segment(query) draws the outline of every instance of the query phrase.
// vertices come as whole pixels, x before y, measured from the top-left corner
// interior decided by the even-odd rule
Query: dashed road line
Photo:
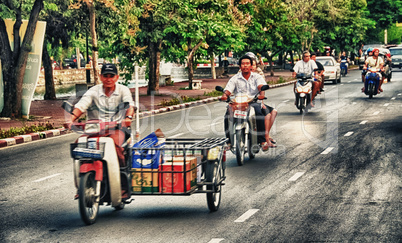
[[[291,100],[284,100],[283,103],[289,102]]]
[[[362,125],[363,125],[367,123],[369,121],[365,120],[359,123]]]
[[[352,102],[353,105],[357,104],[357,102]]]
[[[302,176],[305,172],[296,172],[298,173],[294,173],[296,174],[292,176],[288,181],[295,181]]]
[[[224,122],[215,122],[217,123],[213,123],[208,126],[210,126],[219,125],[217,124],[222,124]]]
[[[328,148],[324,150],[321,154],[325,154],[323,155],[328,154],[335,148],[333,147],[328,147]]]
[[[347,137],[350,136],[355,132],[348,132],[343,136]]]
[[[373,115],[377,115],[381,112],[377,111],[373,113]]]
[[[34,182],[39,182],[55,177],[61,175],[61,173],[57,173],[57,174],[52,175],[42,178],[32,181]]]
[[[257,212],[260,210],[258,209],[249,209],[248,211],[244,213],[244,214],[234,221],[235,222],[243,222],[245,221]]]
[[[389,103],[386,103],[382,106],[389,106]]]
[[[178,134],[171,136],[168,138],[173,138],[178,137],[182,135],[184,135],[184,133],[178,133]]]
[[[395,100],[396,98],[397,97],[392,97],[391,100]]]
[[[402,94],[402,93],[400,93],[396,95],[401,96]]]
[[[224,240],[224,238],[215,238],[211,239],[208,243],[218,243]]]

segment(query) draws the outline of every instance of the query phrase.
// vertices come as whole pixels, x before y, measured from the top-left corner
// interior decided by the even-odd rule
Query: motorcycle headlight
[[[101,129],[100,126],[100,124],[98,123],[92,123],[90,124],[86,124],[85,127],[85,131],[83,132],[88,133],[99,133]]]

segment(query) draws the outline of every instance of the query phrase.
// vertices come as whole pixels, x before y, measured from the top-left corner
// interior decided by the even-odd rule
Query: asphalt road
[[[402,167],[402,72],[394,72],[392,82],[382,85],[385,92],[370,99],[361,92],[360,72],[356,69],[342,79],[342,83],[337,85],[327,83],[325,92],[318,97],[315,108],[305,115],[300,115],[294,104],[294,98],[291,85],[267,91],[268,104],[275,107],[279,113],[271,134],[277,141],[279,147],[257,155],[255,159],[246,161],[244,166],[238,167],[234,155],[228,154],[226,184],[223,188],[221,206],[217,212],[209,213],[204,194],[198,194],[187,197],[140,197],[119,212],[108,206],[101,206],[97,223],[88,227],[81,221],[78,210],[78,202],[73,200],[75,189],[73,181],[72,161],[69,157],[69,144],[75,140],[76,134],[66,135],[0,149],[0,219],[2,223],[0,234],[0,242],[227,242],[305,242],[309,241],[364,242],[402,242]],[[160,127],[168,137],[223,137],[223,125],[224,103],[215,102],[210,104],[162,114],[141,120],[141,134],[145,135]]]

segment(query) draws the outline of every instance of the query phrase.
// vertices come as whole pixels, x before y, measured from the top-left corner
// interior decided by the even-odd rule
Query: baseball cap
[[[117,67],[113,64],[109,63],[105,64],[103,64],[102,67],[101,71],[101,75],[108,74],[113,74],[118,75]]]

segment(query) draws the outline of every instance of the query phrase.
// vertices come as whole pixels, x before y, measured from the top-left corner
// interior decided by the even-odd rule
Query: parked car
[[[77,59],[76,55],[72,55],[71,58],[67,58],[63,60],[65,66],[69,66],[71,68],[77,68]],[[85,58],[84,58],[81,53],[81,65],[79,66],[84,67],[85,67],[86,63],[86,62]]]
[[[391,54],[392,62],[392,68],[397,68],[401,69],[402,67],[402,46],[396,46],[398,47],[393,47],[389,48],[390,54]]]
[[[334,84],[342,82],[341,81],[341,75],[340,64],[337,62],[336,61],[334,57],[330,56],[318,56],[320,57],[316,57],[316,61],[320,62],[324,67],[325,71],[324,72],[324,77],[325,81],[332,81]]]

